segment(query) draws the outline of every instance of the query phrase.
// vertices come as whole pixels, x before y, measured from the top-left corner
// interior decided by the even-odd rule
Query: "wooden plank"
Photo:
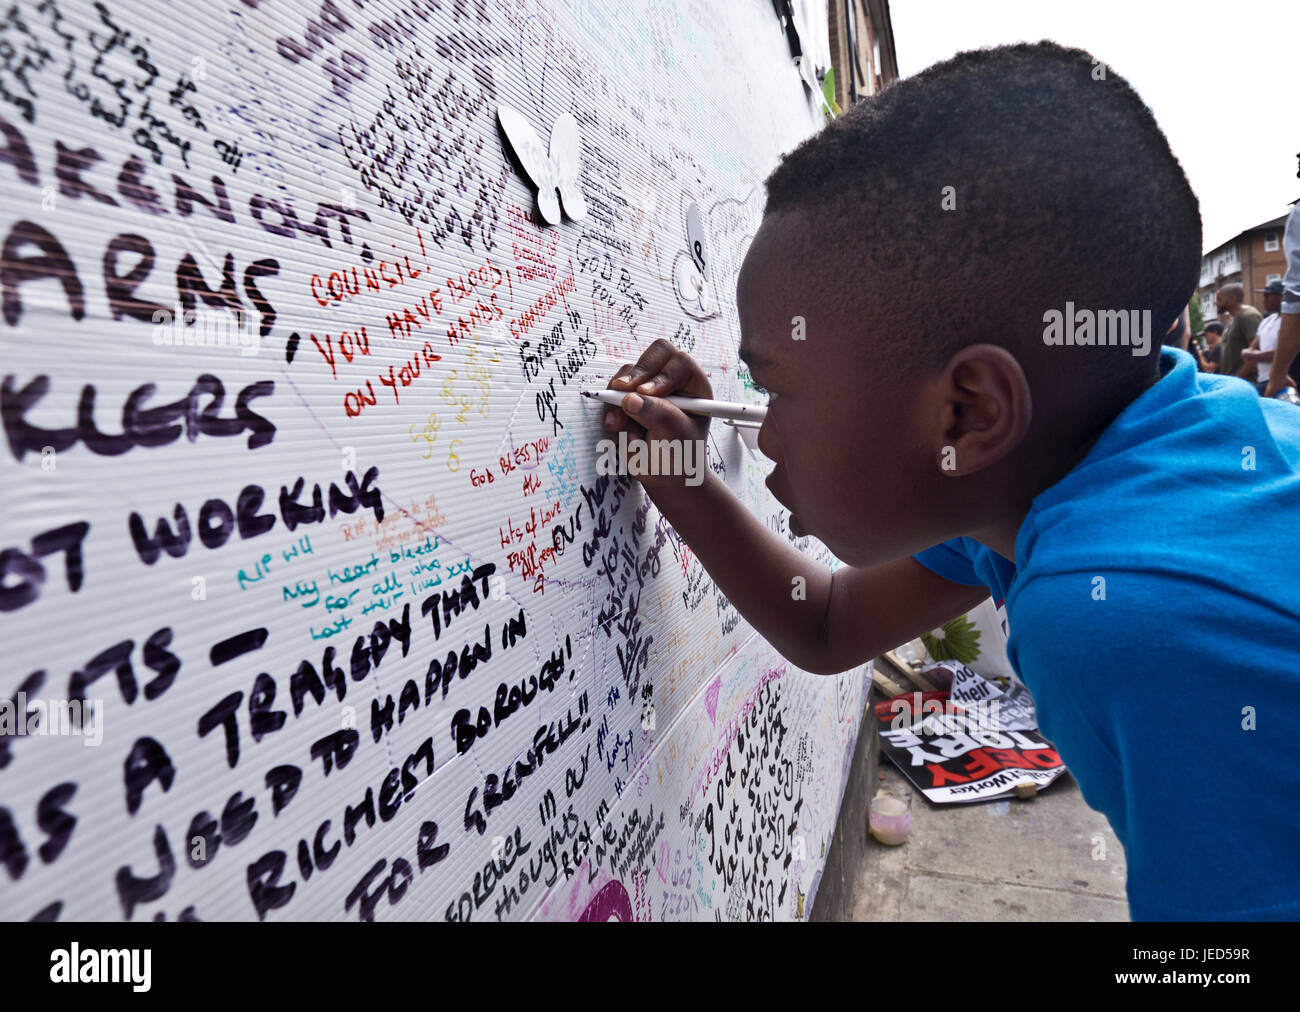
[[[917,686],[920,691],[936,691],[937,687],[931,682],[905,662],[896,652],[891,650],[886,652],[883,657],[903,678]]]
[[[905,693],[907,690],[883,674],[878,669],[873,671],[873,683],[884,693],[890,697],[896,696]]]

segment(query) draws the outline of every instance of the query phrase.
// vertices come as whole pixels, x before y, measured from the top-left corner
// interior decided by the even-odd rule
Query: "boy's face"
[[[756,384],[769,391],[769,409],[758,438],[759,449],[777,464],[766,482],[773,495],[790,510],[793,533],[818,536],[844,563],[870,566],[934,544],[915,496],[924,471],[918,439],[911,438],[916,411],[909,374],[896,375],[888,366],[906,360],[902,355],[876,353],[871,344],[906,340],[908,335],[884,330],[869,317],[843,321],[832,311],[825,294],[842,283],[827,277],[834,254],[812,234],[801,215],[779,214],[766,216],[743,263],[736,290],[742,335],[740,352]],[[871,305],[874,292],[834,301]]]

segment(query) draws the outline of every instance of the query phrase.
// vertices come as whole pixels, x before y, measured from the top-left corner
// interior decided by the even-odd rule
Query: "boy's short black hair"
[[[1152,114],[1128,83],[1088,53],[1046,41],[963,52],[862,101],[789,153],[767,179],[767,213],[801,210],[811,216],[821,243],[853,268],[826,281],[830,296],[852,315],[859,292],[869,289],[888,315],[866,338],[901,345],[921,365],[939,369],[962,346],[982,341],[1008,347],[1022,357],[1031,344],[1043,349],[1044,313],[1050,309],[1151,310],[1150,355],[1134,356],[1130,348],[1048,347],[1039,367],[1089,374],[1131,394],[1155,378],[1161,338],[1185,306],[1199,279],[1201,231],[1198,201]]]

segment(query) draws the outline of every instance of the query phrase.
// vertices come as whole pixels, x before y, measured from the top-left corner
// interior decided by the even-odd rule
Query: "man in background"
[[[1289,370],[1292,377],[1300,375],[1300,328],[1300,200],[1292,206],[1284,236],[1284,250],[1286,255],[1287,271],[1283,284],[1284,288],[1280,310],[1281,321],[1273,366],[1264,396],[1272,397],[1281,391]]]
[[[1216,321],[1208,324],[1198,336],[1204,340],[1205,348],[1203,353],[1197,352],[1201,371],[1208,373],[1218,373],[1221,358],[1222,346],[1223,325]]]
[[[1257,370],[1254,382],[1261,395],[1267,387],[1276,347],[1281,319],[1280,312],[1283,285],[1280,280],[1267,283],[1265,289],[1255,290],[1263,295],[1264,318],[1260,322],[1254,341],[1242,354],[1243,362],[1248,365],[1254,364]]]
[[[1253,379],[1256,366],[1243,363],[1242,352],[1251,345],[1262,317],[1258,309],[1244,302],[1244,289],[1239,283],[1233,283],[1221,287],[1216,293],[1216,310],[1221,317],[1225,315],[1231,317],[1231,321],[1224,333],[1223,348],[1218,371],[1220,375],[1233,376],[1245,379]]]

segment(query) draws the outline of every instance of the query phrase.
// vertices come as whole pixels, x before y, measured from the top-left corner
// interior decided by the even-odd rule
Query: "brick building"
[[[828,0],[829,38],[832,65],[835,70],[836,103],[844,110],[860,99],[874,94],[898,78],[895,49],[888,0]]]
[[[1287,218],[1285,214],[1243,231],[1210,251],[1202,258],[1201,275],[1197,293],[1203,316],[1207,322],[1215,318],[1214,293],[1222,285],[1239,282],[1245,290],[1245,303],[1259,305],[1256,290],[1264,288],[1269,281],[1281,279],[1287,273],[1282,241]]]

